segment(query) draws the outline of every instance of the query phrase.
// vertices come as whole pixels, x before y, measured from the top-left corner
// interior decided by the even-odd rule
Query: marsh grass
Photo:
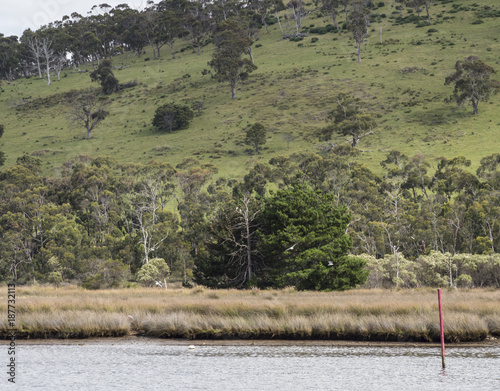
[[[219,339],[237,338],[244,339],[333,339],[375,341],[405,341],[426,342],[439,341],[439,322],[436,290],[358,290],[343,292],[299,292],[293,289],[256,291],[216,290],[199,287],[192,289],[126,289],[89,291],[74,287],[56,289],[48,287],[18,287],[16,293],[17,322],[19,338],[77,338],[119,336],[137,334],[151,337],[200,339],[204,338]],[[500,290],[450,290],[443,292],[445,339],[450,342],[482,341],[489,336],[500,337]],[[7,325],[4,319],[0,325],[0,336],[7,336]],[[6,304],[0,304],[0,311],[6,311]],[[6,303],[6,298],[2,298],[0,303]]]

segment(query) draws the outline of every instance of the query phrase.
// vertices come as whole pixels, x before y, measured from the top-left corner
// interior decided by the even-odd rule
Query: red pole
[[[443,370],[445,367],[445,353],[444,334],[443,319],[442,308],[441,293],[441,289],[438,289],[438,298],[439,306],[440,326],[440,335],[441,345],[442,365]]]

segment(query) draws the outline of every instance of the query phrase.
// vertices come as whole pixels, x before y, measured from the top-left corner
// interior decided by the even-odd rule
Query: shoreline
[[[17,346],[28,345],[81,345],[128,344],[138,342],[143,343],[176,346],[283,346],[336,346],[347,347],[351,346],[360,347],[417,347],[440,348],[440,343],[432,342],[409,342],[336,340],[307,340],[263,339],[259,340],[241,339],[195,339],[163,338],[130,335],[121,337],[96,337],[77,339],[60,339],[56,338],[36,339],[16,339]],[[500,339],[494,338],[490,338],[483,341],[455,343],[447,343],[446,348],[481,347],[500,347]],[[10,340],[0,340],[0,346],[6,346],[10,344]]]

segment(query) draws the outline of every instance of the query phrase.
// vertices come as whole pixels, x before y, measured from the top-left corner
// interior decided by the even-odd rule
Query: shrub
[[[58,287],[63,280],[62,277],[61,273],[56,271],[57,272],[51,272],[48,277],[48,281]]]
[[[317,34],[321,34],[322,35],[327,33],[328,32],[326,28],[327,27],[314,27],[316,28],[312,28],[308,31],[311,33]]]
[[[91,290],[95,290],[100,289],[104,287],[104,278],[102,274],[95,274],[95,275],[87,277],[83,280],[82,284],[83,288]]]
[[[118,260],[111,260],[93,259],[88,261],[88,271],[82,281],[82,286],[86,289],[97,289],[112,288],[120,286],[130,275],[129,267]]]
[[[189,122],[193,119],[194,115],[193,111],[190,107],[176,104],[172,103],[168,103],[157,108],[152,122],[153,126],[154,126],[160,130],[167,130],[170,132],[177,130],[184,129],[189,126]]]
[[[99,81],[101,85],[102,89],[105,94],[110,94],[117,91],[119,83],[117,78],[113,75],[112,66],[111,60],[105,58],[98,67],[98,69],[89,74],[92,81]]]
[[[144,264],[141,268],[137,273],[137,279],[142,285],[149,286],[155,286],[156,281],[162,282],[170,273],[170,269],[164,259],[160,258],[151,258],[148,263]]]

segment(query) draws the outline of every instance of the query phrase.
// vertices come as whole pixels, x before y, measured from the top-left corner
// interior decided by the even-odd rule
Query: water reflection
[[[244,345],[222,346],[210,344],[195,343],[195,349],[189,349],[187,344],[174,345],[165,341],[137,340],[112,343],[106,342],[88,343],[81,345],[20,345],[17,390],[67,390],[71,389],[110,390],[232,390],[242,391],[247,390],[408,390],[500,390],[500,347],[458,348],[447,348],[447,370],[441,368],[440,349],[435,347],[340,346],[324,345]]]

